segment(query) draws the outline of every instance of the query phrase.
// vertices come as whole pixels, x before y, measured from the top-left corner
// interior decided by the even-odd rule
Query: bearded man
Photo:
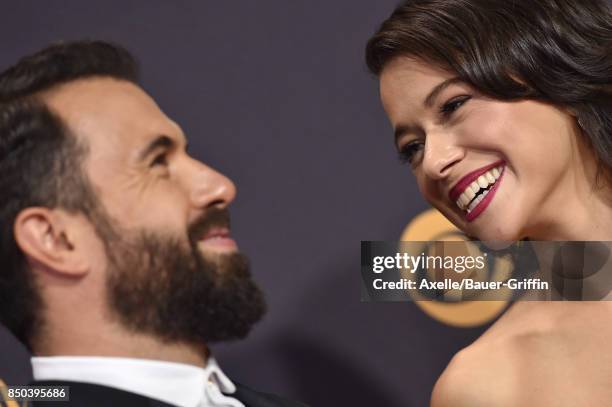
[[[34,385],[69,386],[70,402],[57,402],[57,406],[182,406],[187,407],[296,406],[301,405],[231,383],[210,354],[207,344],[245,337],[266,310],[263,295],[251,278],[247,261],[230,235],[228,208],[235,195],[235,186],[228,178],[187,154],[187,140],[180,127],[162,112],[154,100],[139,86],[135,59],[122,47],[99,41],[85,41],[53,45],[25,58],[0,75],[0,261],[0,320],[32,353]],[[50,407],[55,403],[44,401],[38,405]]]

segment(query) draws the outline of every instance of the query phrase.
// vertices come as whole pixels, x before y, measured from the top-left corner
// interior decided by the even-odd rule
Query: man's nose
[[[195,167],[192,173],[189,188],[191,200],[194,206],[201,208],[205,208],[213,206],[226,207],[233,201],[236,195],[236,189],[235,185],[229,178],[210,167],[196,160],[193,160]]]
[[[447,177],[455,164],[463,159],[465,155],[465,151],[463,147],[457,145],[454,141],[452,135],[442,134],[432,134],[427,137],[424,149],[423,163],[422,164],[424,173],[430,178],[434,180],[439,180]]]

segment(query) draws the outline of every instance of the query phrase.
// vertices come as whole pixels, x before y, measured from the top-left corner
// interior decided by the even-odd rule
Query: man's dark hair
[[[18,63],[0,74],[0,296],[0,322],[30,349],[43,322],[40,316],[43,304],[25,256],[16,243],[14,236],[14,223],[19,213],[26,208],[36,206],[52,208],[61,208],[70,212],[80,212],[92,217],[97,208],[98,202],[83,168],[83,162],[87,155],[88,145],[72,134],[59,117],[47,107],[38,95],[42,92],[64,83],[83,78],[98,76],[108,77],[138,83],[138,69],[134,59],[123,47],[100,41],[80,41],[52,45],[34,54],[21,59]]]
[[[379,75],[390,61],[399,56],[410,56],[453,73],[482,93],[499,100],[532,99],[571,109],[577,115],[577,124],[590,142],[598,159],[599,169],[609,176],[612,169],[612,11],[604,0],[411,0],[400,4],[366,45],[366,62],[372,74]]]

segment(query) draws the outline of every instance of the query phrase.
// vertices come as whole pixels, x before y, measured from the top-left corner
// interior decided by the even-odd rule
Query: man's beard
[[[202,345],[213,342],[244,338],[253,326],[265,314],[266,306],[262,292],[251,278],[247,258],[239,253],[215,254],[208,256],[202,253],[197,242],[210,227],[228,227],[229,217],[226,209],[211,209],[189,228],[189,244],[175,237],[149,231],[131,232],[120,231],[114,222],[98,222],[98,230],[105,243],[109,263],[107,286],[110,310],[123,326],[135,333],[149,334],[165,342],[182,342]]]

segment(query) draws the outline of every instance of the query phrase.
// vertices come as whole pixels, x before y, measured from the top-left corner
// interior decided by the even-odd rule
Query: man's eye
[[[150,166],[152,167],[160,165],[167,165],[167,159],[166,154],[161,154],[157,156],[156,156],[154,160],[152,161]]]
[[[450,101],[441,106],[440,111],[441,115],[445,118],[448,118],[468,100],[472,97],[468,96],[463,96],[458,98],[457,98]]]
[[[418,140],[410,142],[403,146],[399,151],[399,158],[400,162],[404,163],[408,163],[412,165],[417,159],[417,155],[423,148],[423,142]]]

